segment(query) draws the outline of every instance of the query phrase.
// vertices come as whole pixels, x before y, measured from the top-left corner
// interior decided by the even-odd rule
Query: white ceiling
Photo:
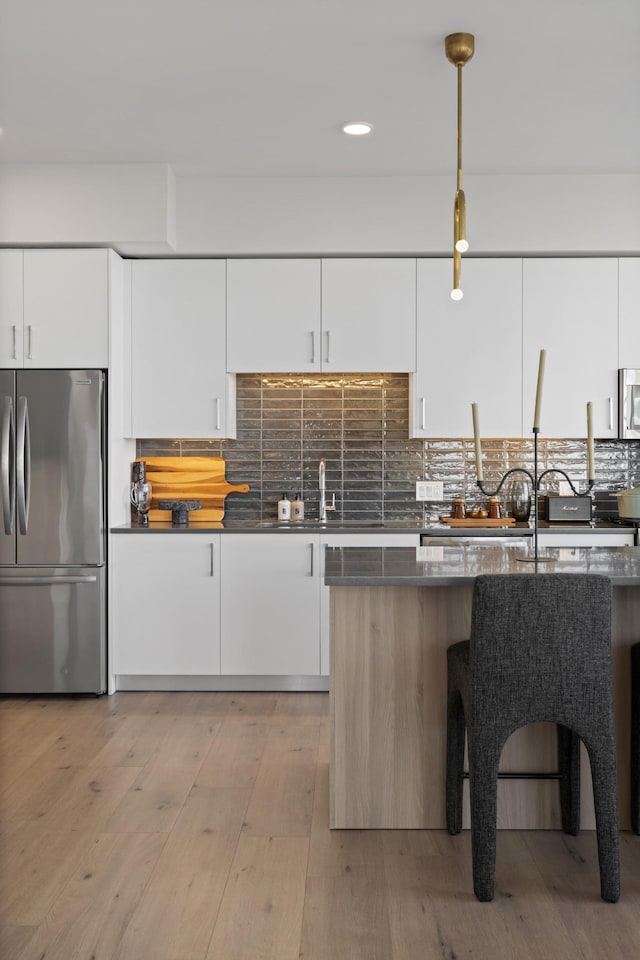
[[[640,0],[25,0],[0,0],[0,160],[4,162],[168,162],[181,175],[256,176],[375,176],[446,174],[455,168],[456,70],[444,57],[443,36],[462,30],[476,35],[476,55],[464,70],[464,173],[640,173]],[[347,138],[338,125],[353,118],[370,120],[376,128],[368,138]]]

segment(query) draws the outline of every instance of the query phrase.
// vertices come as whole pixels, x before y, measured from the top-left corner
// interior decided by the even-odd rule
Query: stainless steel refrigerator
[[[28,370],[0,370],[0,693],[104,693],[106,686],[105,450],[104,445],[105,374],[98,370]]]

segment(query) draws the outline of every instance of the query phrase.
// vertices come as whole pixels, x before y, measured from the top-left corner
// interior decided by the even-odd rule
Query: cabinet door
[[[221,673],[228,675],[270,675],[317,676],[320,672],[320,563],[318,534],[285,533],[226,536],[222,537],[222,559],[223,593],[221,615]]]
[[[108,290],[108,251],[104,249],[76,249],[72,250],[24,250],[24,366],[38,368],[106,368],[108,364],[108,338],[109,313]]]
[[[468,437],[472,435],[471,403],[478,402],[482,437],[520,437],[522,433],[522,323],[522,261],[518,259],[465,259],[463,266],[464,300],[454,301],[450,298],[451,278],[451,259],[418,259],[417,272],[417,370],[411,380],[410,403],[411,418],[410,435],[416,437]]]
[[[112,582],[113,672],[117,675],[217,675],[220,671],[220,591],[219,534],[133,533],[112,536]]]
[[[619,263],[619,352],[618,367],[640,369],[640,258],[620,258]]]
[[[322,368],[324,372],[412,372],[416,365],[416,259],[368,258],[364,259],[327,259],[322,261]]]
[[[227,264],[227,370],[235,372],[284,372],[320,370],[320,260],[307,260],[275,259],[271,260],[229,260]]]
[[[23,366],[23,250],[0,250],[0,368],[14,368]]]
[[[219,438],[234,436],[232,383],[227,377],[225,366],[225,261],[195,260],[141,260],[132,262],[132,301],[131,316],[132,334],[131,432],[134,437]]]
[[[533,422],[540,349],[547,349],[539,431],[542,437],[584,438],[587,432],[586,403],[591,400],[593,407],[594,435],[600,439],[617,436],[617,384],[618,264],[616,258],[552,259],[524,259],[523,266],[523,414],[525,435],[530,433]]]
[[[571,560],[574,548],[593,547],[617,547],[634,545],[634,531],[603,533],[604,532],[592,533],[585,531],[569,531],[555,532],[544,529],[539,531],[539,541],[541,547],[556,547],[561,549],[557,559]],[[562,553],[563,548],[567,550],[567,554]]]

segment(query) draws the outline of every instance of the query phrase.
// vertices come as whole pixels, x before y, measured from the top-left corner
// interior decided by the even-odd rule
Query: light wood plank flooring
[[[496,900],[482,905],[472,896],[469,833],[453,838],[440,831],[328,831],[328,698],[327,694],[123,693],[104,698],[0,698],[0,957],[4,960],[398,960],[547,960],[552,956],[568,960],[637,960],[640,941],[640,836],[621,834],[623,896],[616,906],[600,901],[595,836],[588,831],[573,839],[559,832],[507,831],[499,833]]]

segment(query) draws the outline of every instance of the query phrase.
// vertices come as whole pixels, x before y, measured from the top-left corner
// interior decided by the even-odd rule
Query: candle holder
[[[538,441],[539,427],[533,426],[534,442],[534,469],[533,474],[524,468],[514,468],[507,471],[502,477],[494,490],[485,489],[484,480],[477,480],[477,485],[485,496],[497,496],[509,476],[518,473],[526,475],[532,484],[533,497],[534,547],[533,556],[520,557],[516,559],[527,562],[551,561],[553,557],[540,555],[538,545],[539,509],[538,496],[543,478],[550,474],[558,473],[568,482],[574,495],[580,495],[569,476],[564,470],[557,468],[550,468],[539,474],[538,469]],[[589,493],[595,484],[595,478],[589,478],[583,495]]]

